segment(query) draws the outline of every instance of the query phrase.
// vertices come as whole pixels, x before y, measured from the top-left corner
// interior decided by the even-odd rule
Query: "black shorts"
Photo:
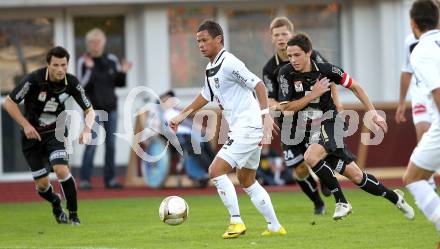
[[[282,144],[282,146],[284,157],[284,161],[286,166],[296,168],[304,162],[304,154],[307,149],[308,144],[303,142],[301,144],[295,145],[286,145]],[[335,155],[329,154],[324,160],[329,164],[331,168],[340,174],[343,174],[347,164],[345,161],[339,158]]]
[[[300,144],[294,145],[288,145],[282,144],[282,147],[285,165],[288,167],[291,167],[295,168],[301,164],[304,160],[304,154],[307,148],[305,143],[301,142]]]
[[[34,179],[38,179],[47,176],[52,169],[53,166],[59,164],[68,165],[68,155],[65,149],[64,142],[58,141],[55,136],[55,132],[51,132],[49,133],[40,134],[42,140],[40,141],[33,139],[27,139],[23,134],[22,139],[22,151],[27,162],[31,170]],[[47,162],[50,166],[49,172],[46,168]]]
[[[352,153],[348,149],[344,141],[344,122],[339,122],[330,121],[322,124],[321,127],[321,131],[318,144],[322,145],[328,154],[342,160],[346,165],[356,160],[356,156]]]

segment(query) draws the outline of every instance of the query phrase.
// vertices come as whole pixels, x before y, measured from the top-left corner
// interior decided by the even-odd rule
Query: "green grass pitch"
[[[265,228],[264,220],[244,193],[238,196],[242,215],[247,227],[247,234],[237,239],[225,240],[220,237],[228,225],[227,212],[217,195],[207,196],[184,196],[190,207],[190,218],[183,224],[175,227],[166,225],[159,220],[158,208],[162,198],[145,198],[98,200],[80,200],[80,214],[82,226],[57,225],[52,217],[49,204],[42,202],[23,204],[0,204],[0,248],[149,248],[153,249],[164,248],[180,249],[185,248],[253,248],[344,249],[380,249],[416,249],[435,248],[439,239],[434,226],[430,224],[417,208],[415,221],[407,221],[397,209],[383,198],[371,196],[359,190],[346,190],[346,194],[353,207],[354,213],[344,220],[336,222],[331,219],[334,208],[333,199],[326,199],[328,213],[321,217],[312,216],[312,205],[303,193],[272,193],[271,197],[280,221],[289,233],[285,236],[263,237],[259,235]],[[408,197],[410,203],[414,204],[413,200]]]

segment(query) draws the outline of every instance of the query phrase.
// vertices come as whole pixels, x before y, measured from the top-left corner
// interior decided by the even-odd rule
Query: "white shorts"
[[[427,99],[427,95],[423,94],[423,90],[421,88],[417,87],[415,83],[411,82],[410,90],[411,96],[412,111],[412,115],[414,126],[418,123],[423,122],[432,123],[432,117],[428,107]]]
[[[422,138],[413,152],[411,156],[410,160],[414,163],[419,167],[431,171],[438,171],[440,168],[440,123],[435,121],[431,126],[427,132],[422,136]]]
[[[256,170],[259,166],[260,159],[262,146],[260,144],[260,140],[257,140],[253,143],[241,143],[238,141],[234,141],[233,139],[229,139],[223,146],[218,153],[217,156],[228,162],[232,168],[238,167],[238,169],[245,168]]]

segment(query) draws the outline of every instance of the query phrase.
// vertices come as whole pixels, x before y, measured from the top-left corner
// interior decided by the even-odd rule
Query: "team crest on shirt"
[[[215,86],[215,88],[219,89],[220,85],[219,84],[219,79],[218,78],[214,78]]]
[[[45,101],[47,96],[47,92],[45,91],[43,91],[39,93],[38,98],[39,101],[43,102]]]
[[[294,83],[295,91],[298,92],[304,91],[303,89],[303,85],[301,81],[294,81]]]
[[[282,92],[283,96],[287,96],[288,92],[288,82],[286,78],[285,79],[284,75],[281,75],[279,78],[280,87]]]
[[[337,67],[333,66],[331,70],[333,74],[334,73],[337,74],[341,77],[343,77],[344,73],[343,74],[342,70]]]

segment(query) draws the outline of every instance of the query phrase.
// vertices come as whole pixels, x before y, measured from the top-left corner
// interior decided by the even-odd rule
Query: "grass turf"
[[[218,196],[184,196],[190,207],[190,216],[186,223],[175,227],[166,225],[159,220],[158,207],[162,198],[144,198],[80,201],[80,210],[81,226],[59,225],[55,223],[48,203],[42,202],[23,204],[0,204],[0,248],[171,248],[175,249],[186,248],[273,248],[282,249],[286,248],[365,249],[369,248],[404,249],[414,249],[435,248],[438,238],[436,230],[417,209],[415,221],[407,221],[397,209],[383,198],[371,196],[361,191],[355,190],[351,191],[347,190],[346,194],[353,206],[354,213],[344,220],[336,222],[331,219],[334,208],[333,199],[326,199],[329,214],[319,217],[312,215],[312,205],[303,193],[272,193],[271,197],[280,221],[289,233],[285,236],[263,237],[259,235],[265,228],[265,223],[263,218],[254,207],[247,196],[243,194],[239,195],[241,213],[247,227],[247,234],[237,239],[225,240],[220,237],[228,225],[227,213]],[[409,197],[409,203],[414,204],[413,200]]]

